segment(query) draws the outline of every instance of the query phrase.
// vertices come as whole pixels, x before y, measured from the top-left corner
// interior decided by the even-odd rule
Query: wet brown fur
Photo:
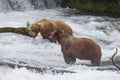
[[[89,38],[76,38],[68,34],[64,33],[64,31],[60,30],[54,32],[54,37],[55,35],[58,41],[61,46],[61,49],[63,53],[64,59],[67,64],[74,63],[75,63],[76,59],[76,58],[86,60],[90,60],[92,64],[92,65],[96,65],[96,66],[100,65],[101,57],[102,53],[101,55],[101,49],[99,45]]]
[[[57,30],[63,30],[67,33],[71,35],[73,34],[72,29],[69,27],[70,26],[62,21],[56,20],[47,19],[43,19],[34,23],[30,26],[30,31],[32,32],[34,39],[38,34],[40,32],[43,38],[47,38],[48,39],[52,42],[56,42],[56,38],[54,37],[50,37],[50,36],[52,33],[53,32]]]

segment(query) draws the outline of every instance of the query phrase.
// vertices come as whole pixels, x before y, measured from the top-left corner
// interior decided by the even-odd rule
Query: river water
[[[98,16],[84,15],[76,14],[77,10],[75,9],[63,8],[59,8],[58,2],[61,0],[56,0],[58,1],[57,3],[53,1],[54,2],[49,3],[49,7],[48,8],[48,4],[49,0],[47,0],[46,4],[42,1],[46,1],[44,0],[0,0],[0,28],[3,27],[26,27],[27,22],[34,23],[34,22],[39,20],[45,18],[64,21],[66,23],[72,28],[74,37],[87,37],[92,39],[99,44],[102,50],[102,58],[101,63],[107,62],[105,66],[108,68],[112,66],[110,64],[109,66],[111,56],[115,53],[115,48],[118,48],[118,53],[115,58],[119,63],[120,59],[120,18],[112,18],[104,16]],[[28,80],[26,79],[32,80],[36,80],[40,79],[43,80],[47,80],[50,78],[54,80],[66,80],[66,79],[70,80],[74,78],[77,80],[81,79],[85,79],[95,80],[99,78],[101,80],[119,80],[120,77],[118,72],[107,71],[101,72],[93,69],[100,68],[105,65],[98,67],[91,67],[84,65],[80,65],[83,64],[90,64],[90,61],[77,60],[75,64],[76,65],[67,65],[64,61],[60,45],[57,43],[52,43],[48,41],[50,40],[44,39],[43,40],[40,34],[39,35],[36,39],[33,39],[29,37],[18,34],[10,33],[0,33],[0,61],[7,62],[9,62],[17,64],[27,65],[36,67],[40,67],[57,68],[70,70],[75,71],[78,73],[72,75],[70,74],[65,74],[64,76],[58,75],[52,75],[46,74],[48,75],[43,75],[37,74],[33,72],[30,72],[23,68],[21,69],[17,69],[12,70],[8,68],[4,67],[0,67],[0,80]],[[25,1],[26,5],[21,3]],[[56,6],[52,4],[56,4],[58,7],[56,9]],[[30,4],[32,3],[29,1],[33,1],[34,4]],[[16,5],[12,5],[13,3],[17,3]],[[10,7],[10,3],[12,2],[11,6]],[[47,9],[49,8],[53,8],[51,9]],[[98,74],[100,75],[95,75]]]
[[[12,11],[5,13],[0,13],[0,27],[26,27],[26,24],[27,22],[34,23],[34,22],[44,18],[52,19],[57,20],[61,20],[68,24],[72,29],[73,31],[74,37],[87,37],[92,39],[98,43],[101,46],[103,55],[102,58],[102,60],[109,60],[109,59],[113,54],[115,52],[115,48],[118,48],[119,51],[120,47],[120,36],[119,38],[120,32],[120,21],[119,17],[118,19],[100,16],[82,15],[76,15],[73,13],[77,10],[73,9],[65,8],[66,9],[60,8],[56,8],[58,9],[43,9],[31,11],[17,12],[19,11]],[[6,34],[0,34],[0,46],[1,50],[0,51],[0,55],[2,60],[8,60],[8,62],[11,58],[13,61],[16,60],[26,62],[26,59],[31,60],[38,62],[44,66],[53,66],[53,63],[55,62],[63,61],[63,63],[64,63],[62,55],[59,44],[50,43],[48,40],[44,40],[42,39],[40,33],[39,36],[34,40],[35,39],[25,37],[21,35],[9,33],[4,33]],[[61,57],[56,59],[58,59],[59,60],[54,59],[50,60],[52,58],[47,58],[50,62],[52,63],[42,63],[42,59],[46,58],[49,54],[53,54],[53,57],[59,57],[59,54]],[[59,65],[54,64],[54,66],[62,66],[61,64]],[[117,58],[119,61],[119,56],[120,54],[118,54],[118,58]],[[41,59],[39,58],[41,56],[42,57]],[[47,61],[48,60],[44,61],[47,62]],[[18,55],[19,53],[19,57]],[[26,57],[25,55],[26,53]]]

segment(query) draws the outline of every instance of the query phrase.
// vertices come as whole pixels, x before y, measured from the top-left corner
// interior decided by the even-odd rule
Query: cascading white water
[[[12,10],[17,11],[32,10],[34,9],[32,4],[31,4],[29,0],[7,0],[9,4],[12,9]]]
[[[0,12],[13,11],[25,11],[37,9],[49,8],[53,8],[60,7],[62,0],[0,0]]]
[[[73,65],[69,65],[64,62],[63,54],[62,54],[61,50],[61,46],[57,43],[52,43],[48,40],[46,39],[42,39],[41,35],[39,34],[37,38],[33,39],[29,37],[18,34],[10,33],[0,33],[0,62],[6,62],[24,65],[27,66],[47,68],[51,69],[51,70],[55,68],[56,69],[75,71],[77,73],[71,74],[63,74],[63,76],[60,72],[60,75],[55,74],[51,74],[47,70],[45,74],[34,73],[36,72],[34,71],[28,71],[27,69],[23,68],[17,69],[19,68],[11,69],[7,68],[9,67],[4,66],[0,66],[0,80],[46,80],[50,79],[55,80],[61,80],[78,79],[76,80],[83,79],[96,80],[97,77],[101,80],[118,80],[120,79],[120,75],[118,72],[112,71],[113,66],[109,65],[111,56],[115,53],[114,48],[118,48],[118,53],[115,58],[116,61],[120,62],[120,36],[120,18],[117,19],[99,16],[77,15],[74,13],[75,9],[72,10],[68,8],[62,9],[63,8],[58,9],[40,9],[42,8],[54,8],[58,7],[61,0],[0,0],[0,28],[5,27],[26,27],[26,23],[28,22],[33,23],[38,20],[45,18],[57,20],[61,20],[68,24],[72,28],[74,37],[87,37],[92,39],[96,42],[101,46],[102,53],[102,57],[101,61],[102,65],[98,67],[94,67],[85,65],[83,64],[90,64],[90,61],[86,61],[79,60],[77,59],[75,64]],[[103,75],[103,71],[98,71],[97,68],[103,70],[101,69],[106,69]],[[3,11],[12,11],[10,12],[4,13]],[[34,11],[26,11],[28,10],[32,10]],[[35,9],[39,9],[41,10],[34,10]],[[17,11],[22,11],[20,12],[15,12]],[[100,75],[95,75],[98,74]]]
[[[60,7],[62,0],[30,0],[32,4],[32,6],[33,4],[35,9],[46,8],[53,8]]]
[[[7,0],[0,0],[0,12],[4,11],[11,10],[11,8]]]

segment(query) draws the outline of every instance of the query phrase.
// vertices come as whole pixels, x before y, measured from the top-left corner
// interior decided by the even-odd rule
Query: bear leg
[[[43,39],[47,39],[45,35],[41,35]]]
[[[100,60],[98,59],[92,59],[91,62],[93,66],[100,66]]]
[[[63,54],[65,62],[68,64],[74,64],[76,62],[76,58],[71,55],[67,55]]]

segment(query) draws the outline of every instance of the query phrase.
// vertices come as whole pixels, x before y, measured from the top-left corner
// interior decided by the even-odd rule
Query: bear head
[[[42,23],[33,23],[35,24],[31,24],[31,27],[30,25],[29,30],[33,38],[35,39],[35,38],[38,34],[38,33],[42,31],[43,26]]]
[[[59,43],[59,40],[62,36],[63,35],[65,34],[64,30],[55,30],[57,31],[53,31],[50,36],[51,37],[49,37],[52,42],[56,42],[57,39]]]

